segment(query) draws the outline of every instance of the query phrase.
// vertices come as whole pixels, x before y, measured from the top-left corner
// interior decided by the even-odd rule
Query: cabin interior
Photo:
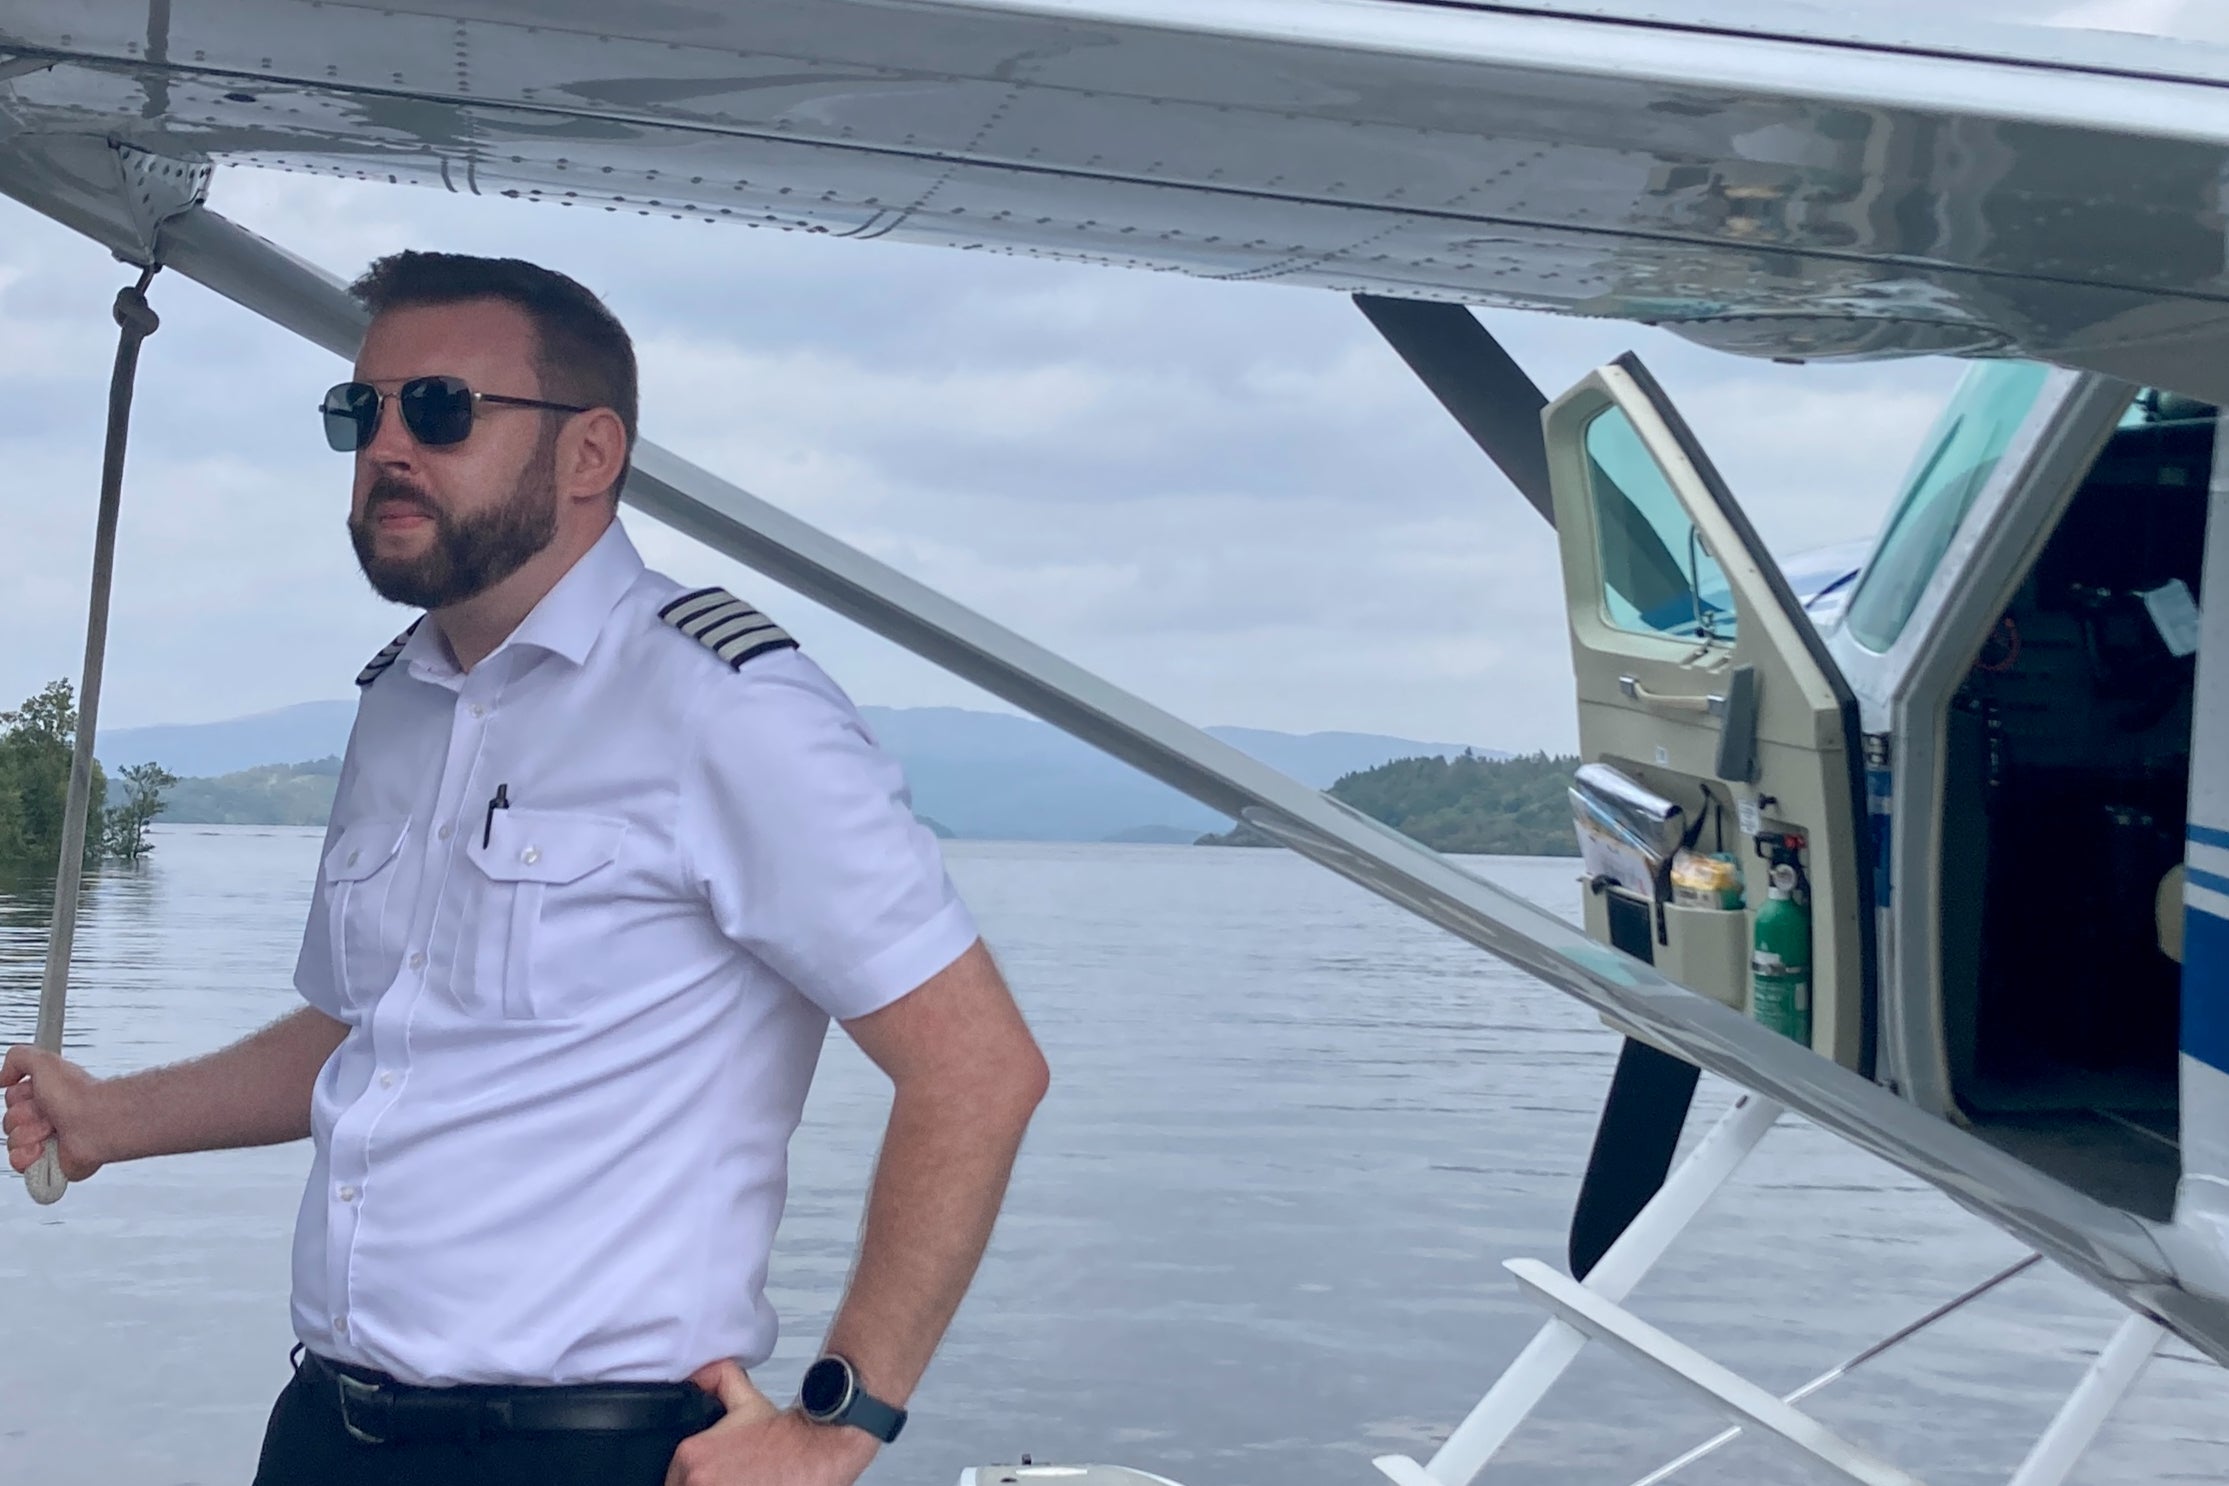
[[[2215,430],[2214,407],[2149,391],[2139,396],[2103,449],[1980,651],[1947,718],[1941,906],[1943,980],[1954,1098],[1979,1135],[2094,1196],[2149,1217],[2170,1217],[2179,1170],[2179,928],[2196,657],[2176,653],[2146,597],[2180,580],[2193,600],[2199,594]]]

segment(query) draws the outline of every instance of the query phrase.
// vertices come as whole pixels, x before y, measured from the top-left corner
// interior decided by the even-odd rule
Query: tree
[[[52,870],[59,860],[77,719],[73,687],[66,680],[51,683],[15,711],[0,713],[0,866],[15,870]],[[106,793],[106,778],[96,764],[93,774],[89,822],[102,822]],[[87,830],[87,862],[100,859],[103,831]]]
[[[153,847],[148,837],[148,826],[166,809],[165,792],[179,783],[179,778],[153,762],[123,767],[119,772],[124,784],[124,800],[103,813],[102,848],[107,856],[126,863],[138,862]]]

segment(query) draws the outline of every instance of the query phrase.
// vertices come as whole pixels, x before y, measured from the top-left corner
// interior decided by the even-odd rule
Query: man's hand
[[[852,1486],[872,1458],[877,1442],[860,1429],[813,1424],[795,1411],[779,1410],[732,1361],[722,1360],[699,1370],[690,1381],[721,1399],[727,1410],[724,1419],[680,1444],[666,1477],[666,1486]]]
[[[96,1078],[57,1055],[31,1046],[10,1047],[0,1065],[0,1087],[5,1089],[5,1114],[0,1123],[5,1132],[10,1166],[18,1173],[26,1173],[40,1155],[47,1140],[58,1137],[62,1176],[72,1183],[85,1181],[103,1165],[106,1158],[99,1149]]]

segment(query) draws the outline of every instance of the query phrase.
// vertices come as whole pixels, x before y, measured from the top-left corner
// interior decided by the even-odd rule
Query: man
[[[381,595],[429,612],[368,665],[295,978],[307,1007],[202,1060],[103,1082],[27,1046],[10,1049],[1,1073],[11,1165],[23,1171],[53,1136],[71,1181],[113,1160],[314,1138],[314,1159],[294,1238],[293,1319],[303,1348],[265,1434],[258,1486],[471,1482],[845,1486],[889,1437],[980,1260],[1024,1129],[1046,1086],[1045,1065],[889,761],[845,698],[774,624],[720,590],[692,591],[644,568],[614,515],[637,423],[635,357],[618,320],[573,280],[519,261],[405,252],[376,262],[353,289],[372,315],[354,373],[322,408],[331,442],[356,454],[350,532],[366,576]],[[763,1288],[792,1135],[830,1017],[893,1079],[893,1103],[852,1280],[797,1408],[778,1410],[747,1379],[775,1341]]]

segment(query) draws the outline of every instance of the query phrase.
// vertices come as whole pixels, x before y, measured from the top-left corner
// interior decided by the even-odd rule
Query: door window
[[[1733,643],[1737,621],[1728,582],[1667,478],[1625,413],[1613,405],[1589,421],[1584,436],[1598,545],[1603,614],[1611,626],[1630,633]]]
[[[1894,645],[1969,508],[1986,484],[2038,399],[2048,374],[2042,364],[1999,361],[1979,364],[1965,375],[1926,443],[1926,451],[1905,490],[1847,609],[1844,626],[1866,648],[1880,654]]]

